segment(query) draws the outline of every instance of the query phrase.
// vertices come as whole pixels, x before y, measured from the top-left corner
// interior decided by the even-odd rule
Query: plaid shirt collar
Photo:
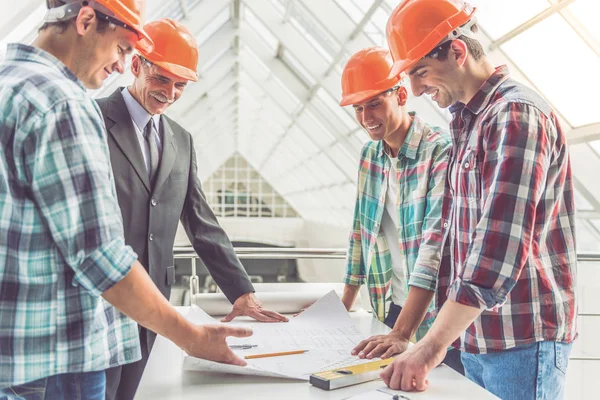
[[[428,131],[427,125],[417,116],[415,112],[409,112],[410,116],[413,120],[405,139],[398,153],[399,158],[401,154],[405,157],[413,160],[417,158],[417,152],[423,136],[423,132]],[[386,156],[386,143],[381,139],[378,144],[377,155],[380,158]]]
[[[67,66],[54,56],[51,54],[39,48],[19,43],[12,43],[7,46],[6,61],[22,61],[41,64],[46,66],[50,66],[61,71],[62,74],[68,79],[74,82],[84,90],[87,90],[83,84],[72,71],[67,68]]]
[[[488,107],[492,97],[500,85],[506,81],[509,77],[509,71],[507,65],[503,65],[496,67],[495,72],[487,78],[480,88],[472,98],[467,105],[460,102],[453,104],[450,108],[450,112],[454,115],[460,114],[465,108],[475,115],[477,115]]]

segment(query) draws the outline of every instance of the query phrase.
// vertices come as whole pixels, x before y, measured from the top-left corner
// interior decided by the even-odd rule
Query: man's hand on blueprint
[[[220,322],[230,322],[237,316],[249,316],[261,322],[288,322],[288,318],[276,312],[264,309],[261,302],[256,297],[254,293],[250,292],[240,296],[234,303],[232,311],[225,317]]]
[[[361,358],[365,358],[369,359],[375,357],[388,358],[395,354],[403,353],[408,347],[409,339],[404,337],[400,332],[393,331],[385,335],[378,335],[370,337],[360,342],[352,351],[351,355],[357,355]]]
[[[234,354],[226,342],[226,337],[230,336],[239,337],[247,337],[252,335],[252,330],[248,328],[219,325],[205,325],[201,326],[195,326],[198,331],[194,338],[202,338],[188,343],[186,347],[181,347],[190,355],[195,357],[222,363],[243,366],[247,364],[244,360]]]
[[[430,371],[442,362],[446,354],[446,347],[435,340],[427,340],[423,339],[402,354],[396,357],[393,362],[386,367],[380,374],[381,378],[387,386],[394,390],[413,391],[423,391],[427,389],[429,384],[427,376]]]

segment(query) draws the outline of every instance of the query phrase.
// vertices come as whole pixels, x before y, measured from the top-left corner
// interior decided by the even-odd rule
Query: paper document
[[[290,319],[288,323],[247,323],[232,322],[229,324],[248,326],[253,329],[253,336],[245,338],[227,338],[229,345],[252,345],[256,346],[245,350],[233,350],[239,356],[297,350],[308,350],[308,352],[301,354],[246,360],[249,364],[245,367],[226,365],[185,355],[183,365],[184,370],[221,372],[226,373],[280,377],[307,380],[312,373],[328,369],[327,367],[342,362],[357,362],[358,358],[350,356],[350,352],[358,342],[364,338],[351,319],[336,293],[331,291],[298,316]],[[221,323],[194,305],[187,316],[190,321],[200,325]]]

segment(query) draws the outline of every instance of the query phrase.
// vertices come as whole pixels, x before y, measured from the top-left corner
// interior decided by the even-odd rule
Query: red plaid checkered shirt
[[[440,271],[438,301],[443,302],[447,298],[462,304],[483,309],[482,313],[462,335],[456,346],[469,353],[485,353],[504,350],[539,341],[572,342],[577,336],[576,318],[577,314],[576,282],[575,211],[572,175],[566,138],[552,109],[539,95],[523,85],[509,78],[507,67],[501,65],[486,81],[467,105],[458,102],[452,106],[451,134],[453,142],[450,159],[443,210],[443,224],[450,251],[451,262],[442,264]]]

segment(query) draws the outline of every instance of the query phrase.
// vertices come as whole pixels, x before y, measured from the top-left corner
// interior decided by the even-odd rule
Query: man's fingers
[[[402,375],[401,383],[399,389],[405,391],[413,391],[416,389],[416,385],[415,380],[413,376],[413,374],[406,373]]]
[[[361,351],[363,350],[366,345],[370,342],[371,338],[370,338],[363,340],[357,345],[355,347],[352,351],[352,355],[356,355]]]
[[[426,376],[421,376],[415,379],[415,389],[418,391],[425,391],[428,387],[429,381],[424,377]]]
[[[247,315],[261,322],[286,322],[289,320],[285,316],[269,310],[257,309],[258,310],[253,310]]]
[[[253,333],[252,329],[244,327],[222,326],[222,332],[224,336],[245,337],[251,336]]]
[[[378,345],[368,354],[367,353],[367,358],[379,357],[380,356],[391,346],[388,344],[382,343]]]
[[[390,385],[389,386],[390,379],[394,369],[394,363],[391,364],[390,364],[380,373],[380,377],[386,385],[387,386],[389,387]]]
[[[379,345],[379,342],[377,341],[370,341],[365,347],[359,354],[360,359],[361,358],[363,358],[367,357],[370,352]]]
[[[404,374],[404,366],[398,362],[394,361],[391,365],[394,365],[394,368],[390,378],[389,384],[388,386],[392,389],[396,390],[400,390],[401,388],[401,384],[402,378]]]
[[[260,322],[280,322],[276,319],[266,314],[260,310],[253,310],[246,314],[246,315]]]
[[[231,353],[226,362],[225,363],[233,365],[244,366],[248,365],[247,364],[247,362],[243,359],[239,357],[232,352]]]
[[[285,316],[283,315],[273,311],[263,309],[262,311],[261,309],[262,314],[264,314],[274,319],[279,322],[287,322],[290,320]]]
[[[230,322],[237,316],[241,314],[235,309],[233,309],[228,315],[221,319],[221,322]]]
[[[396,353],[394,346],[393,346],[389,348],[388,348],[386,352],[380,357],[383,359],[385,359],[390,357]]]

